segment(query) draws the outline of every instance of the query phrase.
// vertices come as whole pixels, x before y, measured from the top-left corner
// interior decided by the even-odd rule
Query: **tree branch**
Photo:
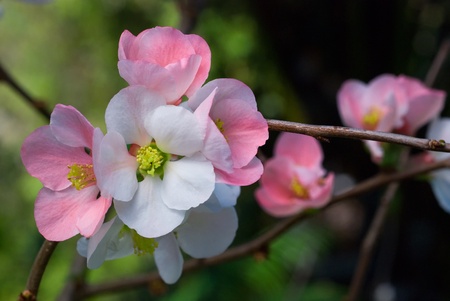
[[[347,127],[337,126],[313,125],[286,121],[267,119],[270,130],[289,132],[304,134],[320,139],[324,137],[334,137],[355,139],[362,140],[372,140],[397,144],[419,149],[446,152],[450,152],[450,143],[446,143],[444,140],[428,139],[417,138],[399,134],[350,128]]]
[[[302,212],[292,217],[282,220],[276,224],[267,232],[252,240],[239,246],[231,248],[220,255],[214,257],[202,259],[191,259],[184,264],[183,273],[196,270],[204,267],[213,266],[262,251],[264,252],[271,241],[275,239],[299,222],[316,214],[322,210],[318,210],[311,212]],[[401,172],[393,173],[381,173],[369,179],[358,184],[352,188],[333,197],[329,204],[321,209],[323,210],[340,201],[357,196],[389,183],[403,180],[409,178],[441,168],[450,167],[450,159],[448,159],[421,166],[417,166]],[[84,298],[94,295],[124,290],[148,284],[150,282],[160,280],[160,275],[156,271],[151,273],[113,281],[95,285],[87,285],[78,291],[80,298]]]
[[[33,301],[37,300],[37,296],[40,284],[46,267],[52,254],[56,247],[58,243],[46,240],[45,240],[37,256],[36,257],[30,272],[28,280],[27,279],[26,289],[19,295],[18,300],[21,301]]]

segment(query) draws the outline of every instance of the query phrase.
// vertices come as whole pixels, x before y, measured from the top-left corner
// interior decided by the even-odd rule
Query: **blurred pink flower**
[[[194,112],[206,130],[206,135],[202,153],[213,163],[217,178],[217,182],[235,185],[250,185],[259,179],[263,171],[262,163],[255,156],[259,146],[263,145],[268,138],[268,123],[258,110],[254,95],[250,88],[238,80],[232,79],[216,79],[203,86],[193,97],[188,100],[188,105]]]
[[[420,81],[416,79],[402,75],[400,75],[397,79],[395,94],[398,109],[397,111],[403,113],[399,115],[395,129],[396,132],[408,135],[414,135],[419,128],[429,122],[434,118],[436,118],[443,108],[446,95],[445,91],[431,89],[427,87]]]
[[[268,213],[274,216],[280,217],[292,215],[308,208],[317,208],[326,205],[330,199],[332,191],[334,179],[334,174],[330,172],[327,176],[325,171],[322,167],[323,154],[319,143],[313,138],[305,135],[289,133],[282,133],[275,144],[274,157],[266,161],[264,172],[261,178],[261,187],[256,190],[255,195],[257,200],[262,208]]]
[[[445,92],[428,88],[420,81],[416,79],[402,75],[397,77],[389,74],[384,74],[377,77],[367,84],[368,85],[356,80],[348,80],[343,84],[338,93],[338,107],[343,123],[347,126],[363,129],[387,132],[396,132],[408,135],[414,135],[419,128],[437,116],[444,106]],[[373,162],[379,163],[383,157],[384,151],[380,142],[372,141],[365,141],[371,153]]]
[[[211,53],[209,47],[202,37],[195,35],[185,35],[177,29],[166,27],[156,27],[145,30],[136,36],[127,31],[123,32],[120,39],[118,53],[119,59],[118,66],[120,75],[131,85],[143,85],[151,90],[160,92],[166,99],[167,104],[179,104],[183,95],[190,97],[198,90],[205,81],[208,75],[210,67]]]
[[[391,132],[396,124],[397,106],[395,96],[396,79],[393,75],[385,74],[377,77],[367,84],[367,85],[357,80],[347,80],[341,87],[337,95],[339,114],[344,125],[355,128],[378,131]],[[380,143],[376,141],[364,141],[371,152],[372,158],[375,162],[379,162],[383,156],[383,150]]]
[[[96,184],[96,177],[94,173],[92,154],[96,151],[95,142],[100,140],[103,135],[100,129],[95,129],[80,112],[71,106],[57,105],[52,113],[50,125],[41,127],[36,130],[26,138],[21,149],[21,156],[25,167],[30,174],[40,180],[44,186],[38,194],[35,205],[35,220],[40,233],[47,239],[53,241],[60,241],[68,239],[79,233],[84,236],[91,237],[102,224],[106,212],[111,204],[111,198],[99,197],[100,191]]]

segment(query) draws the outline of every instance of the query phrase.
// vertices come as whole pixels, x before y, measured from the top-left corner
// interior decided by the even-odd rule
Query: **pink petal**
[[[130,52],[131,47],[136,37],[127,30],[125,30],[122,34],[119,40],[119,47],[118,54],[119,60],[125,60]]]
[[[139,34],[134,41],[129,54],[128,59],[139,60],[143,60],[154,63],[164,67],[176,61],[187,57],[196,53],[188,38],[178,30],[170,27],[156,27],[144,31]]]
[[[319,143],[315,138],[305,135],[298,134],[285,132],[286,133],[281,133],[276,142],[275,147],[275,156],[283,156],[289,158],[297,164],[303,166],[311,168],[315,168],[321,165],[323,159],[323,155],[321,147]]]
[[[209,116],[210,111],[216,90],[215,88],[210,95],[206,98],[194,112],[194,114],[198,121],[200,126],[206,133],[204,141],[204,145],[202,151],[206,158],[213,163],[214,167],[229,172],[233,172],[233,164],[231,154],[231,150],[225,138]]]
[[[186,37],[190,42],[194,49],[195,53],[201,57],[201,62],[199,67],[195,78],[192,82],[191,85],[185,94],[190,97],[200,88],[207,78],[209,73],[211,62],[211,52],[209,47],[205,40],[201,37],[197,35],[191,34],[190,35],[186,35]]]
[[[263,166],[260,160],[255,156],[249,163],[249,164],[243,167],[234,169],[230,172],[218,169],[215,169],[216,175],[216,181],[220,183],[224,183],[232,185],[245,186],[250,185],[258,181],[263,173]]]
[[[234,168],[239,168],[247,165],[250,161],[256,155],[258,147],[265,144],[265,142],[268,138],[268,127],[267,122],[260,112],[253,109],[248,103],[238,99],[224,99],[215,103],[210,114],[213,121],[220,119],[223,123],[223,134],[227,140],[232,153]]]
[[[337,94],[338,103],[338,107],[341,118],[344,125],[351,127],[358,128],[362,128],[363,126],[361,122],[364,113],[361,109],[360,103],[363,98],[366,91],[366,87],[362,82],[355,80],[348,80],[344,82]]]
[[[187,58],[183,58],[176,62],[168,65],[165,68],[170,72],[172,77],[176,83],[174,94],[176,95],[172,101],[167,103],[174,103],[181,97],[186,94],[187,89],[189,89],[197,74],[202,58],[198,55],[192,55]]]
[[[53,190],[61,190],[71,186],[71,182],[67,178],[69,171],[69,166],[76,164],[92,164],[92,159],[85,151],[83,147],[70,147],[58,141],[53,135],[50,126],[44,126],[37,129],[25,139],[21,149],[21,155],[23,163],[28,172],[34,177],[38,178],[43,184],[46,187]]]
[[[224,99],[238,99],[245,102],[252,108],[257,111],[257,106],[256,102],[255,97],[251,89],[243,83],[235,79],[224,78],[226,79],[216,79],[209,82],[205,85],[192,96],[188,101],[189,106],[195,110],[217,87],[217,91],[215,97],[215,101],[220,101]]]
[[[109,207],[110,203],[110,199],[101,198],[97,200],[97,196],[99,192],[97,186],[91,186],[78,191],[72,187],[56,192],[46,188],[42,188],[38,194],[35,205],[35,218],[37,226],[40,232],[47,240],[56,241],[62,241],[70,238],[81,232],[86,236],[91,236],[103,221],[105,213]]]
[[[77,110],[74,107],[57,104],[51,114],[50,125],[53,135],[62,143],[74,147],[87,147],[92,149],[92,138],[94,129],[90,122]]]

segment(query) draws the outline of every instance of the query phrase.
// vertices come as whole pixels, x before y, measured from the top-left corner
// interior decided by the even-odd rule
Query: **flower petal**
[[[149,113],[157,107],[165,104],[165,100],[160,95],[150,91],[142,86],[131,86],[123,89],[112,98],[106,110],[105,118],[108,131],[115,131],[121,134],[124,138],[127,144],[137,144],[142,146],[151,142],[151,138],[144,127],[144,120]]]
[[[198,121],[193,114],[193,113],[182,107],[174,106],[162,106],[157,108],[148,115],[145,121],[145,127],[147,131],[154,139],[159,149],[163,152],[183,156],[189,156],[201,150],[203,145],[203,139],[206,134],[202,131]]]
[[[211,195],[214,189],[215,183],[215,176],[212,164],[202,154],[198,153],[191,157],[185,157],[177,161],[170,161],[166,163],[164,171],[164,178],[162,182],[161,196],[165,204],[170,208],[180,210],[186,210],[205,202]]]
[[[45,188],[41,189],[37,196],[34,211],[36,223],[40,233],[48,240],[55,241],[62,241],[68,239],[81,232],[84,236],[91,236],[98,228],[99,223],[103,223],[104,215],[108,207],[108,200],[103,198],[97,200],[98,190],[97,186],[91,186],[78,191],[75,188],[71,187],[61,191],[55,191]]]
[[[52,133],[50,126],[42,126],[29,135],[25,140],[21,149],[21,155],[23,163],[28,172],[34,177],[38,178],[42,183],[46,187],[53,190],[62,190],[72,185],[68,179],[69,167],[74,164],[92,164],[92,159],[85,151],[83,147],[70,147],[58,141]]]
[[[234,207],[229,207],[216,212],[210,212],[209,210],[193,209],[185,222],[177,229],[178,241],[184,252],[195,258],[205,258],[215,256],[225,251],[233,241],[238,227],[238,219]]]
[[[169,209],[164,203],[161,198],[161,180],[158,178],[145,177],[143,181],[139,182],[138,190],[131,201],[127,202],[113,201],[118,215],[127,226],[136,230],[142,237],[154,238],[164,235],[172,231],[183,222],[185,211]]]
[[[103,139],[99,143],[98,149],[93,153],[94,157],[94,172],[96,176],[98,186],[103,196],[107,197],[111,196],[120,201],[130,201],[138,188],[138,183],[136,175],[137,166],[138,164],[135,157],[131,156],[128,152],[127,147],[123,138],[119,133],[112,131],[107,133]]]
[[[157,238],[158,246],[154,253],[155,262],[158,269],[160,275],[164,282],[168,284],[172,284],[176,282],[180,277],[182,272],[183,264],[183,258],[179,248],[178,243],[173,233],[166,234],[168,235]]]
[[[280,134],[276,142],[275,149],[275,156],[283,156],[291,159],[295,164],[310,168],[315,168],[321,166],[323,158],[323,153],[320,145],[318,141],[314,138],[310,136],[299,134],[285,132]]]
[[[92,140],[94,128],[88,120],[77,110],[74,107],[57,104],[52,112],[50,120],[50,126],[53,134],[57,140],[66,145],[73,147],[85,147],[92,148]]]
[[[232,172],[227,172],[219,169],[215,169],[216,175],[216,181],[222,183],[233,185],[244,186],[250,185],[258,181],[263,173],[264,168],[260,160],[255,156],[247,165],[241,168],[234,168]]]

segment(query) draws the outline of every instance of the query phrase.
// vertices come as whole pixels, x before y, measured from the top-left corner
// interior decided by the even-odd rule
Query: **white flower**
[[[110,102],[106,111],[106,122],[108,131],[100,145],[100,151],[95,159],[98,185],[115,199],[114,204],[118,215],[126,225],[135,230],[143,237],[158,237],[170,232],[184,221],[185,211],[204,203],[211,195],[214,189],[215,176],[212,164],[201,153],[205,131],[199,124],[193,113],[183,107],[166,105],[163,97],[140,86],[131,86],[120,91]]]

